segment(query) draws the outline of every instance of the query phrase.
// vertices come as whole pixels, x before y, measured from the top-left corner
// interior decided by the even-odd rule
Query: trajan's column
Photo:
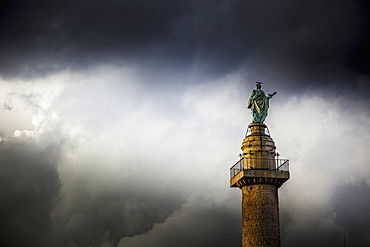
[[[248,107],[252,112],[252,122],[248,127],[245,139],[242,144],[242,154],[239,161],[235,165],[230,168],[230,187],[240,187],[242,194],[242,247],[280,247],[280,229],[279,214],[278,189],[283,183],[289,179],[289,161],[278,158],[279,154],[277,153],[275,144],[269,133],[267,126],[263,123],[267,115],[269,104],[269,99],[273,97],[276,93],[266,95],[261,89],[261,82],[257,82],[256,88],[252,93],[248,103]]]

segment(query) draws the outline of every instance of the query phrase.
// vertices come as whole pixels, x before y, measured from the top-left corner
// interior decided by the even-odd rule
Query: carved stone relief
[[[259,184],[255,185],[242,187],[242,209],[243,213],[242,222],[242,237],[243,247],[270,246],[280,246],[279,214],[278,205],[277,186],[269,184]]]

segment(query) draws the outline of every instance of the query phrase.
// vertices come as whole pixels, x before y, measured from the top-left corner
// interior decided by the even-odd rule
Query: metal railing
[[[231,179],[243,170],[262,170],[281,171],[289,171],[289,160],[287,159],[280,159],[258,158],[247,158],[243,157],[234,165],[230,168],[230,179]],[[259,168],[259,167],[263,167],[264,168]]]

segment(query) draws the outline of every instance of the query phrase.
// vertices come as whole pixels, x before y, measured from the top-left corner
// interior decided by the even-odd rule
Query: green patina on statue
[[[252,115],[252,122],[255,123],[263,123],[268,114],[269,103],[269,99],[273,97],[276,93],[275,91],[273,94],[268,94],[268,96],[267,97],[262,89],[261,91],[261,86],[262,82],[256,82],[256,88],[252,93],[249,99],[247,109],[251,109]]]

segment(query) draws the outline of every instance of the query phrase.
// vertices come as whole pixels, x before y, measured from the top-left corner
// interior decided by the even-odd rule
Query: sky
[[[263,81],[262,89],[267,93],[278,92],[270,101],[269,114],[265,122],[282,158],[290,159],[290,179],[279,190],[281,240],[284,247],[335,246],[370,246],[370,65],[368,59],[370,55],[370,3],[362,0],[295,1],[251,0],[160,0],[156,1],[140,0],[71,0],[59,1],[51,0],[23,1],[13,0],[0,3],[0,202],[0,246],[61,247],[221,246],[241,246],[241,190],[229,187],[229,168],[236,163],[251,115],[246,106],[256,81]]]

